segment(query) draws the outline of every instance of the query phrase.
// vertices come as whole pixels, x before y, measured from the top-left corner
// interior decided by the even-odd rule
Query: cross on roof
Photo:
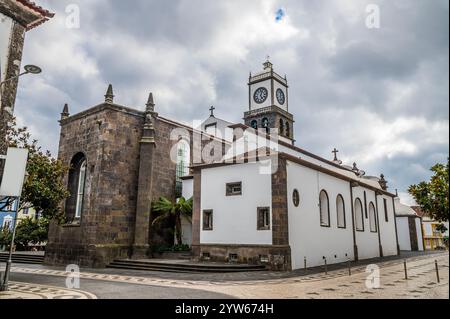
[[[334,160],[337,161],[338,160],[337,157],[337,153],[339,152],[335,147],[334,150],[331,152],[334,153]]]
[[[210,110],[211,114],[209,115],[214,116],[214,110],[217,109],[213,106],[211,106],[209,110]]]

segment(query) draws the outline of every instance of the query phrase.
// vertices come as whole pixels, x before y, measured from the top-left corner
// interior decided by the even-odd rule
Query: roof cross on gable
[[[214,116],[214,110],[217,109],[213,106],[211,106],[209,110],[211,112],[210,116],[214,117],[212,116]]]

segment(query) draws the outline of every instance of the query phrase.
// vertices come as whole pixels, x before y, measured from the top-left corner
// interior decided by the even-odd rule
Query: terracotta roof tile
[[[14,0],[29,8],[45,17],[50,18],[54,17],[54,13],[52,13],[33,2],[28,0]]]

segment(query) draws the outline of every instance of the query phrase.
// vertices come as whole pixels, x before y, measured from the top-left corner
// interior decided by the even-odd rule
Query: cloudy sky
[[[58,119],[64,103],[68,103],[72,114],[86,109],[101,102],[108,83],[112,83],[117,103],[143,110],[149,91],[154,93],[157,111],[162,115],[184,122],[207,118],[209,105],[215,105],[217,116],[232,122],[241,122],[248,103],[247,83],[249,71],[258,72],[268,54],[276,71],[288,77],[290,110],[294,115],[296,145],[331,159],[331,150],[336,146],[340,151],[339,156],[347,164],[355,162],[370,175],[386,174],[391,190],[398,188],[403,200],[409,202],[405,193],[408,186],[430,177],[429,169],[435,162],[445,162],[449,152],[449,6],[447,0],[374,0],[234,1],[180,0],[163,1],[113,0],[37,0],[38,4],[56,13],[53,20],[27,34],[23,64],[33,63],[42,67],[44,71],[40,76],[28,76],[21,79],[16,107],[20,123],[28,126],[44,147],[56,154],[59,132]],[[372,3],[378,5],[380,12],[380,28],[368,28],[366,7]],[[70,28],[76,20],[72,16],[79,8],[79,28]]]

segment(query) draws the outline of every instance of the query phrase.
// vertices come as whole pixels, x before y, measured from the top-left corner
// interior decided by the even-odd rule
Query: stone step
[[[144,261],[126,260],[115,260],[106,267],[111,268],[141,270],[153,271],[176,272],[196,272],[200,273],[205,272],[214,272],[218,273],[229,272],[265,271],[265,265],[243,265],[238,264],[234,265],[220,264],[203,264],[183,263],[161,262]]]
[[[19,254],[16,253],[12,255],[12,262],[15,263],[37,264],[41,264],[44,260],[44,256],[43,255],[39,255]],[[9,254],[7,253],[0,253],[0,262],[5,262],[9,259]]]

